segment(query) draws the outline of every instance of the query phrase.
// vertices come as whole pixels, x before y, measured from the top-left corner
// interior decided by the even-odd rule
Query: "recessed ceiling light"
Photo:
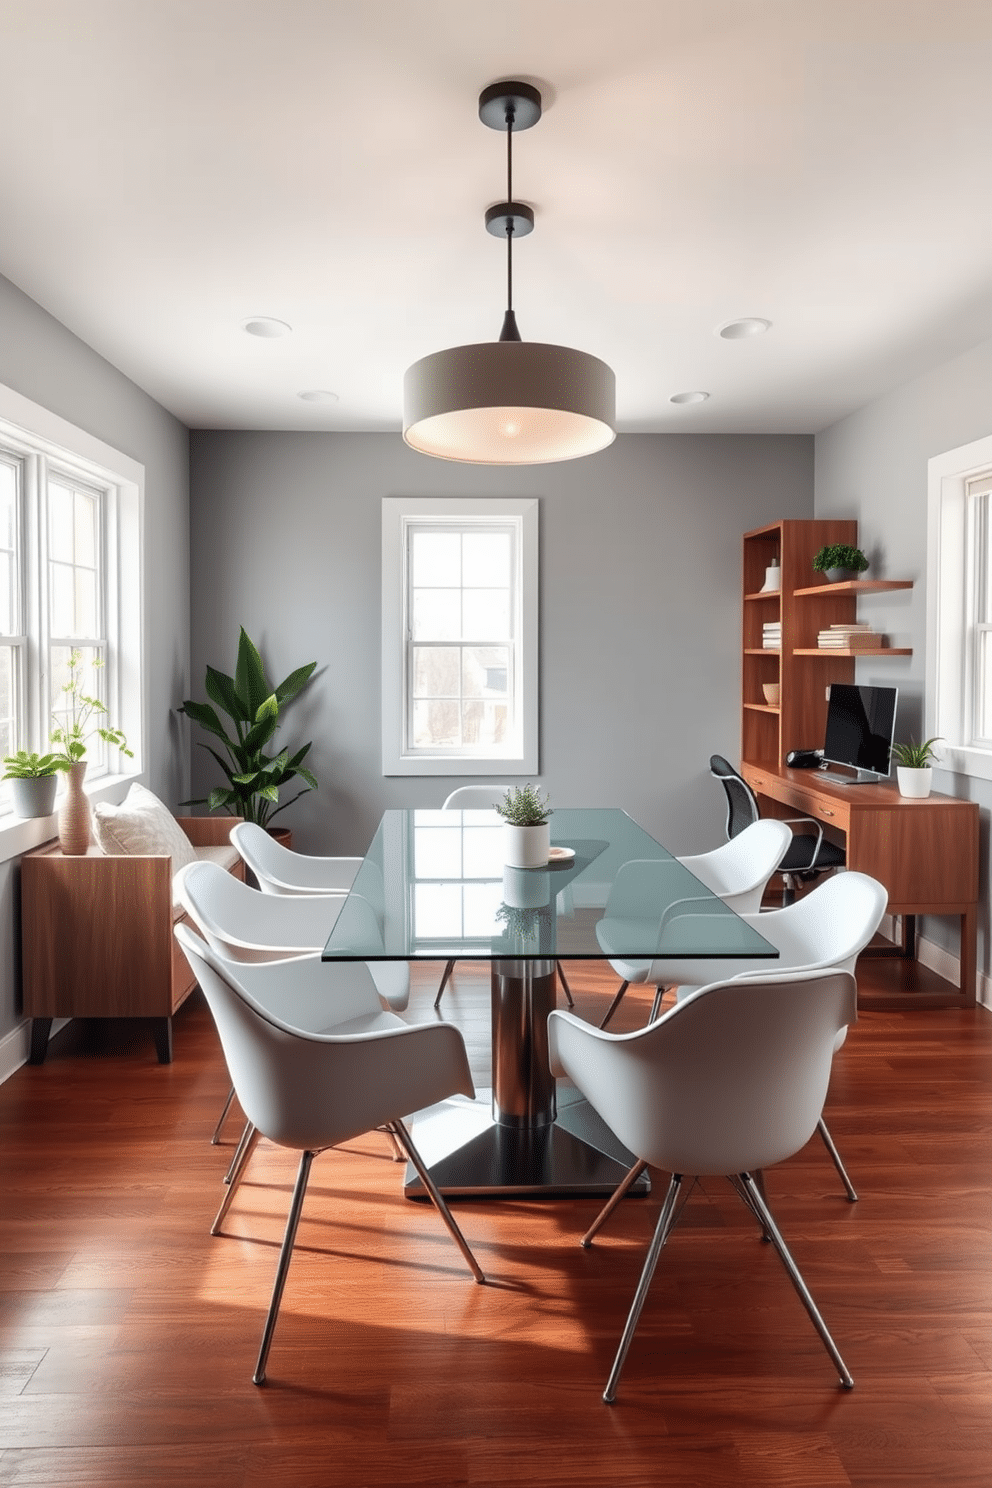
[[[699,390],[681,392],[671,396],[669,400],[672,404],[680,405],[687,404],[694,404],[706,401],[710,396],[707,391]]]
[[[717,333],[720,337],[731,340],[742,339],[762,334],[768,331],[772,323],[766,319],[755,317],[745,317],[724,324],[717,329]]]
[[[242,328],[250,335],[267,339],[282,337],[291,333],[292,327],[287,323],[278,319],[262,316],[254,316],[242,322]]]
[[[306,402],[317,404],[322,403],[336,403],[339,399],[339,395],[332,391],[323,389],[310,389],[297,392],[297,397]]]

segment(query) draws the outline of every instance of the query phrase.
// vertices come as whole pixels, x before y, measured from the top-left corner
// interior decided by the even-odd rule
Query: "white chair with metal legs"
[[[302,854],[288,849],[278,842],[263,828],[253,822],[240,822],[230,830],[230,840],[256,878],[261,892],[274,895],[325,895],[329,893],[348,893],[364,860],[360,857],[321,857]]]
[[[612,1403],[662,1249],[676,1222],[685,1178],[728,1176],[774,1246],[846,1388],[854,1386],[852,1378],[775,1223],[754,1175],[798,1153],[816,1129],[827,1091],[834,1048],[840,1034],[856,1019],[856,984],[851,973],[831,970],[776,979],[721,983],[699,989],[647,1027],[621,1036],[599,1030],[563,1010],[552,1012],[548,1021],[552,1073],[570,1079],[638,1160],[634,1176],[649,1164],[672,1175],[603,1398]],[[581,1241],[586,1246],[618,1202],[618,1190]]]
[[[677,858],[676,862],[739,915],[759,913],[764,890],[792,842],[792,830],[784,823],[768,817],[754,823],[728,842],[708,853]],[[621,914],[625,920],[651,917],[662,897],[670,870],[664,859],[654,865],[642,862],[618,879],[613,888],[605,912],[605,919]],[[644,980],[638,963],[638,974],[624,980],[600,1024],[603,1029],[607,1026],[630,985]]]
[[[628,962],[610,957],[612,968],[627,981],[657,985],[652,1020],[656,1019],[665,987],[675,984],[679,995],[716,980],[739,980],[835,968],[855,974],[857,959],[877,932],[887,905],[887,889],[870,876],[848,870],[824,881],[803,898],[781,909],[740,916],[780,951],[776,962],[742,958],[684,960],[664,959],[648,962]],[[852,1203],[858,1197],[822,1116],[817,1128]],[[597,927],[597,938],[608,953],[615,933],[611,928],[608,906],[607,914]],[[663,943],[666,926],[674,921],[663,917],[658,927],[659,948]],[[838,1048],[846,1036],[846,1029],[839,1034]],[[627,864],[616,878],[630,871]],[[618,902],[625,902],[621,891]]]
[[[510,786],[506,784],[460,787],[450,793],[443,803],[441,809],[476,810],[490,810],[503,800]],[[435,1010],[439,1007],[443,993],[455,967],[455,959],[448,959],[434,1002]],[[556,961],[557,972],[568,1006],[573,1008],[574,1002],[561,962]]]
[[[404,1121],[412,1113],[455,1095],[475,1096],[462,1034],[450,1024],[410,1025],[382,1009],[368,970],[362,963],[342,964],[332,995],[328,997],[327,969],[314,959],[235,965],[221,958],[185,925],[174,931],[209,1004],[240,1102],[254,1130],[275,1143],[301,1152],[301,1158],[253,1381],[264,1384],[267,1362],[313,1159],[318,1153],[378,1127],[389,1129],[412,1163],[478,1283],[486,1279],[413,1143]],[[323,1033],[295,1026],[286,1014],[311,1022],[322,1004],[325,1023]],[[220,1225],[237,1187],[234,1183],[215,1225]]]

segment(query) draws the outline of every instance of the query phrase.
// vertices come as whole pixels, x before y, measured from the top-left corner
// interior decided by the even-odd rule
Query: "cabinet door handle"
[[[825,817],[834,817],[835,813],[829,810],[825,809],[821,809],[820,814]]]

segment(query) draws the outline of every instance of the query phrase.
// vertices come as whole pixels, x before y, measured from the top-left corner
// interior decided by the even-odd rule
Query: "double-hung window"
[[[926,733],[941,737],[942,764],[947,768],[992,780],[992,438],[987,438],[931,459],[929,466],[927,709]]]
[[[140,532],[143,467],[9,389],[0,387],[0,753],[47,752],[52,725],[70,722],[65,689],[74,652],[77,656],[75,675],[83,693],[102,701],[109,721],[123,730],[136,757],[128,763],[128,774],[139,768],[142,750]],[[87,784],[122,768],[117,756],[95,733],[87,739]],[[6,791],[0,791],[0,815],[11,811]]]
[[[537,500],[473,501],[387,498],[383,505],[383,774],[436,774],[537,773]]]

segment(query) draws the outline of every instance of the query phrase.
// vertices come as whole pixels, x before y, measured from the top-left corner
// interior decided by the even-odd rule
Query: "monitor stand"
[[[848,785],[879,784],[886,778],[878,773],[858,768],[851,767],[851,773],[841,773],[848,768],[842,766],[836,769],[831,769],[821,765],[817,777],[839,784]]]

